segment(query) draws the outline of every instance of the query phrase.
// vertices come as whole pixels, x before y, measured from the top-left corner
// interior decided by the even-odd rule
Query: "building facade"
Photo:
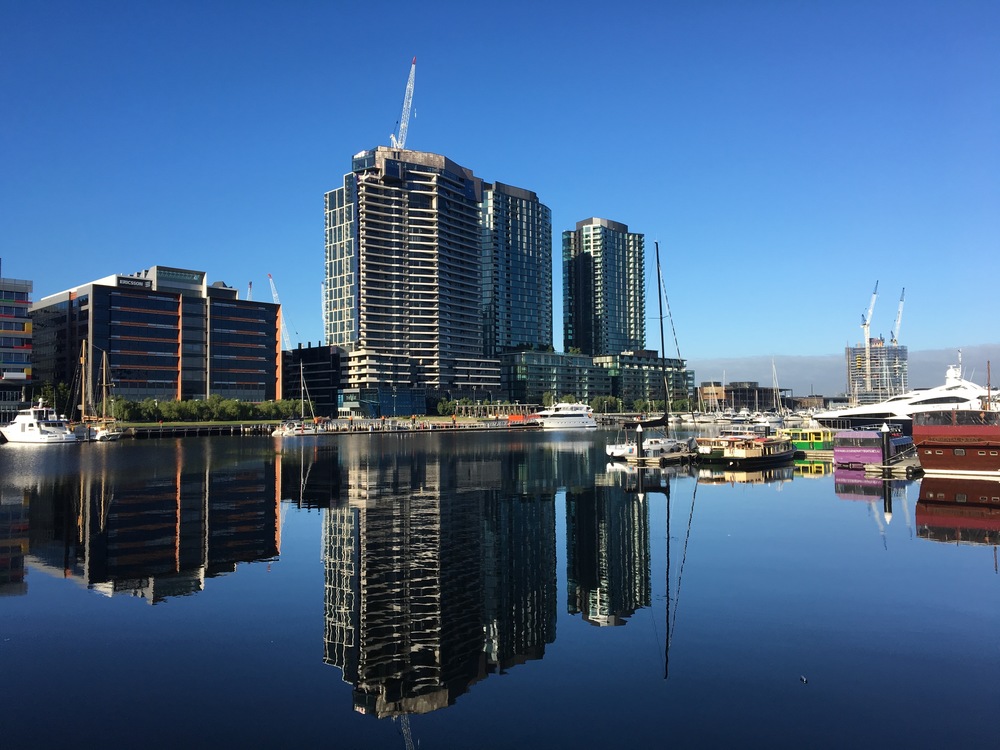
[[[100,382],[100,369],[106,352],[113,397],[134,401],[148,399],[178,400],[205,399],[212,395],[247,401],[260,401],[280,398],[280,307],[276,304],[238,299],[238,291],[219,282],[208,285],[205,272],[157,266],[132,275],[114,275],[44,298],[30,308],[36,337],[36,379],[43,382],[62,383]],[[85,380],[77,368],[82,359],[90,367]]]
[[[564,231],[562,237],[564,316],[564,345],[567,350],[598,356],[645,348],[644,234],[629,232],[627,225],[605,219],[591,218],[577,223],[575,230]]]
[[[621,399],[624,409],[631,409],[637,403],[664,402],[665,382],[669,388],[671,404],[688,400],[694,392],[694,373],[687,370],[685,360],[660,357],[656,350],[639,350],[604,356],[594,357],[595,364],[608,370],[611,380],[611,395]]]
[[[31,281],[0,277],[0,425],[13,420],[18,410],[26,406],[32,381],[33,335],[29,310],[31,303],[30,298],[33,286]]]
[[[488,357],[496,357],[505,352],[552,349],[552,281],[551,262],[552,244],[551,213],[534,192],[498,183],[484,185],[482,207],[482,293],[484,344],[483,354]]]
[[[567,398],[581,402],[590,402],[594,397],[612,395],[611,374],[607,368],[595,364],[593,358],[586,355],[549,352],[521,352],[501,355],[501,371],[502,381],[501,398],[513,402],[541,404],[546,401],[546,393],[551,400]]]
[[[481,219],[484,185],[472,172],[441,155],[381,147],[357,154],[342,186],[325,194],[325,278],[323,298],[325,343],[346,350],[346,388],[365,389],[391,383],[399,387],[423,386],[433,393],[462,393],[499,386],[499,362],[483,357],[482,268],[483,233]]]

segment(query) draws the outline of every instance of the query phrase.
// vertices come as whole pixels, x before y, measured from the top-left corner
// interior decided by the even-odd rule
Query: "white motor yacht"
[[[0,428],[0,432],[7,442],[14,443],[42,445],[74,443],[80,443],[79,439],[70,428],[66,420],[58,415],[54,409],[45,406],[40,398],[38,404],[19,411],[11,423]]]
[[[596,429],[597,425],[592,410],[587,404],[560,402],[535,414],[532,421],[537,422],[544,429]]]

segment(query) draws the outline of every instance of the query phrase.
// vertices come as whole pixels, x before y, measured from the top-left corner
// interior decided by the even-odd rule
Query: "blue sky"
[[[531,189],[553,210],[556,321],[561,321],[560,232],[593,215],[623,222],[647,236],[649,347],[659,348],[652,242],[660,242],[666,289],[682,354],[709,380],[721,358],[837,355],[861,339],[860,321],[879,280],[871,334],[890,336],[902,287],[907,291],[900,340],[914,350],[949,350],[998,342],[992,292],[1000,229],[1000,3],[899,1],[594,3],[16,2],[0,2],[0,253],[3,276],[34,279],[35,299],[113,273],[129,273],[157,264],[206,270],[211,278],[269,300],[268,272],[273,275],[296,339],[320,342],[324,192],[339,185],[355,152],[386,143],[398,120],[411,57],[417,56],[416,90],[407,147],[445,154],[483,178]]]

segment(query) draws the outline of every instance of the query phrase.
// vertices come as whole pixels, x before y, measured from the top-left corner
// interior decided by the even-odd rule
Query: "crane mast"
[[[875,286],[867,313],[863,318],[862,326],[865,350],[865,391],[872,391],[871,370],[870,328],[870,323],[877,296],[878,288],[878,282],[877,280]]]
[[[404,97],[403,105],[399,125],[399,133],[398,137],[394,134],[390,134],[390,141],[392,148],[399,149],[404,149],[407,135],[408,125],[412,102],[414,88],[416,59],[414,55],[412,61]]]
[[[905,288],[903,288],[899,302],[894,327],[891,336],[891,346],[898,346],[898,339],[904,303],[905,293]]]
[[[281,335],[282,339],[282,346],[283,350],[291,350],[292,347],[283,311],[279,310]],[[268,273],[268,277],[272,293],[274,304],[280,306],[280,301],[276,286],[270,273]]]

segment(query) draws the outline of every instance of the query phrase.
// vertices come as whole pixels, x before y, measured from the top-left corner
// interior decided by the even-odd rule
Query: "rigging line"
[[[667,317],[670,323],[670,324],[678,360],[681,359],[681,355],[675,327],[669,305],[669,300],[666,293],[662,275],[662,271],[658,266],[659,281],[661,292],[666,309]]]
[[[680,590],[683,573],[686,561],[686,557],[692,524],[697,488],[697,481],[693,492],[687,528],[680,567],[678,574],[678,581],[675,602],[679,603]],[[674,620],[671,624],[671,633],[675,625],[677,610],[677,605],[675,607],[673,616]]]

